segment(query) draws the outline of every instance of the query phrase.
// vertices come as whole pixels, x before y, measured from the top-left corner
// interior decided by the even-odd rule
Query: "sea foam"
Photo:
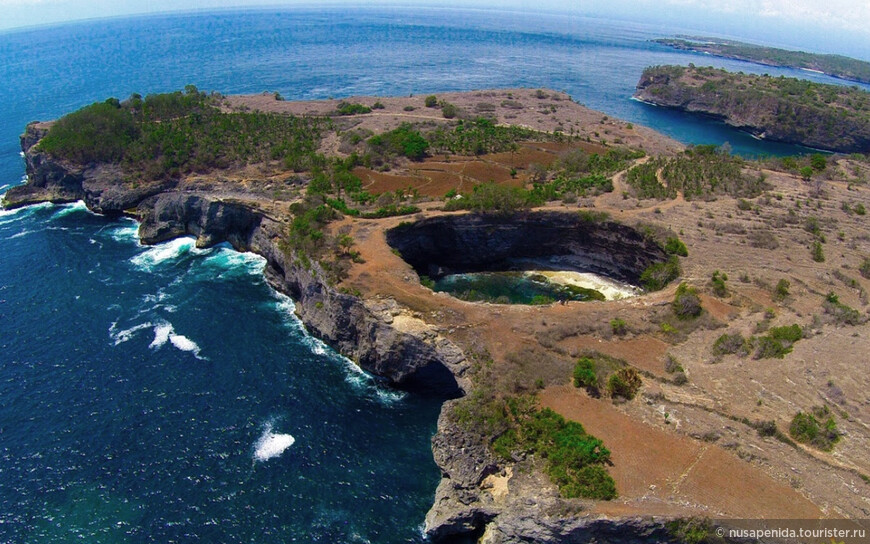
[[[171,334],[169,336],[169,341],[173,346],[182,351],[190,352],[197,358],[201,358],[199,354],[200,350],[199,346],[194,342],[185,336],[181,335]]]
[[[151,328],[153,324],[149,322],[144,323],[122,330],[117,330],[117,322],[113,322],[109,330],[110,337],[113,341],[115,346],[128,341],[138,332],[145,329]]]
[[[164,345],[165,345],[173,331],[174,330],[172,325],[164,322],[154,326],[154,340],[150,343],[149,348],[154,349],[158,349]]]
[[[109,236],[116,241],[124,243],[125,242],[139,242],[138,231],[139,227],[137,222],[131,220],[130,224],[115,228],[109,231]]]
[[[264,428],[264,432],[254,445],[254,451],[253,456],[254,460],[262,462],[281,455],[286,449],[293,445],[295,441],[294,437],[288,434],[277,433],[273,432],[273,423],[267,423]]]
[[[59,210],[54,214],[53,218],[60,218],[72,214],[81,212],[85,212],[96,215],[88,209],[84,201],[80,200],[74,203],[61,205]]]
[[[393,405],[407,397],[405,393],[385,386],[379,379],[368,373],[351,360],[334,351],[323,341],[310,335],[302,323],[295,314],[295,303],[287,296],[278,292],[274,292],[277,301],[276,308],[284,319],[285,324],[299,334],[301,343],[307,347],[315,355],[328,358],[340,364],[345,374],[345,381],[364,396],[374,399],[385,405]]]
[[[176,334],[171,323],[165,322],[160,322],[153,327],[154,338],[148,347],[155,350],[161,348],[168,342],[174,347],[179,350],[191,353],[198,359],[205,360],[206,358],[200,355],[201,348],[194,341],[183,335]]]
[[[167,242],[156,245],[137,255],[131,258],[130,262],[135,266],[141,270],[150,271],[160,264],[170,260],[175,259],[191,251],[195,246],[195,240],[191,237],[182,237]]]

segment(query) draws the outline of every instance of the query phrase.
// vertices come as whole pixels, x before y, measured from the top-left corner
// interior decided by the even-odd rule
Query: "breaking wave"
[[[263,433],[254,445],[253,460],[261,462],[266,461],[275,457],[279,456],[288,448],[294,444],[295,440],[293,435],[273,432],[273,422],[266,422]]]

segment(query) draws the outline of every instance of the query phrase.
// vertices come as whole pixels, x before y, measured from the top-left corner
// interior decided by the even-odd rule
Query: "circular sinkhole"
[[[387,242],[419,275],[423,284],[437,292],[445,292],[463,300],[513,304],[543,304],[560,301],[614,300],[637,295],[643,291],[637,287],[642,273],[650,266],[667,260],[667,255],[657,243],[628,226],[587,214],[560,212],[528,212],[509,216],[468,214],[433,217],[413,223],[404,223],[386,232]]]

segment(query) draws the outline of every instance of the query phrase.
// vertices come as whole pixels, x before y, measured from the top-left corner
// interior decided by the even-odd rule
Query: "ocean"
[[[263,279],[263,259],[222,246],[201,251],[187,237],[149,248],[138,245],[134,221],[96,216],[81,204],[41,205],[0,214],[0,542],[60,543],[219,542],[422,542],[421,526],[440,476],[429,449],[441,401],[392,390],[307,334],[293,314],[293,302],[272,290]],[[96,100],[180,89],[188,83],[227,94],[278,91],[289,100],[368,95],[401,95],[501,87],[546,87],[566,91],[579,102],[614,116],[650,126],[687,143],[730,143],[734,150],[747,155],[792,153],[806,150],[757,141],[720,124],[641,104],[629,98],[645,65],[694,62],[750,72],[793,75],[831,82],[824,76],[718,59],[672,50],[648,41],[675,31],[630,23],[512,13],[412,8],[332,10],[221,12],[103,20],[0,33],[0,192],[23,181],[24,167],[17,140],[27,121],[51,119]]]

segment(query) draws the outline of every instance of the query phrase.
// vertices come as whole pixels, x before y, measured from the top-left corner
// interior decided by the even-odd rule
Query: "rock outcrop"
[[[101,164],[81,165],[51,157],[39,149],[38,142],[47,132],[51,124],[34,122],[27,125],[25,132],[21,137],[21,144],[25,157],[28,183],[8,190],[4,198],[4,206],[17,207],[47,201],[59,203],[84,200],[92,211],[115,217],[135,207],[145,198],[170,190],[177,185],[177,180],[165,180],[144,182],[127,178],[118,164]]]
[[[201,248],[228,241],[236,250],[257,252],[267,260],[265,273],[271,285],[295,299],[298,315],[309,331],[358,363],[360,367],[404,389],[425,392],[449,399],[464,395],[469,385],[465,375],[469,366],[461,349],[389,299],[367,299],[341,292],[324,280],[322,270],[281,247],[285,224],[264,212],[255,200],[236,199],[217,192],[186,190],[171,181],[139,187],[124,180],[120,168],[110,165],[80,166],[57,161],[39,151],[36,144],[45,131],[44,125],[30,124],[22,140],[30,183],[10,191],[9,204],[20,205],[42,201],[64,202],[82,199],[92,211],[107,214],[130,213],[141,220],[139,235],[144,243],[158,243],[178,236],[193,235]],[[475,540],[491,543],[608,541],[626,543],[663,541],[662,523],[640,519],[614,520],[582,515],[583,501],[563,501],[554,486],[538,471],[523,469],[515,472],[499,463],[481,439],[454,423],[455,401],[446,401],[431,448],[443,475],[426,522],[426,532],[434,542],[463,542]],[[512,218],[466,216],[427,220],[390,232],[390,242],[416,267],[435,267],[440,271],[487,268],[516,256],[528,258],[557,257],[631,282],[650,263],[665,258],[660,248],[631,229],[614,223],[586,223],[574,214],[529,214]]]
[[[667,256],[658,245],[630,227],[610,221],[591,221],[579,214],[555,212],[528,212],[515,215],[480,215],[440,216],[397,227],[387,232],[387,241],[419,274],[437,278],[445,274],[520,269],[532,262],[534,267],[550,266],[562,270],[591,271],[637,285],[642,272],[651,264],[666,260]]]
[[[645,102],[682,111],[709,116],[763,139],[846,153],[870,151],[870,113],[866,107],[856,105],[867,100],[853,93],[867,94],[863,91],[790,79],[732,73],[711,68],[660,66],[645,69],[638,83],[635,97]]]
[[[478,542],[485,544],[518,544],[531,542],[548,544],[604,542],[618,544],[648,544],[672,541],[662,520],[637,517],[613,519],[585,512],[592,502],[578,499],[562,500],[557,489],[541,471],[532,470],[534,458],[518,459],[514,466],[501,466],[478,436],[463,429],[462,425],[456,423],[453,413],[457,401],[449,401],[443,406],[438,425],[438,432],[432,441],[434,458],[441,469],[443,477],[437,488],[434,503],[426,517],[425,530],[431,541],[441,543]]]
[[[467,365],[462,350],[432,330],[405,331],[393,326],[391,318],[358,297],[340,292],[326,282],[316,264],[307,266],[280,248],[283,224],[260,210],[255,202],[227,197],[219,193],[181,190],[174,181],[137,184],[126,181],[120,166],[103,164],[83,166],[57,160],[40,151],[36,144],[47,132],[48,124],[31,122],[21,140],[27,166],[28,184],[9,190],[5,203],[11,207],[46,201],[61,202],[83,200],[91,211],[108,215],[132,214],[141,221],[139,235],[143,243],[152,244],[187,235],[197,236],[197,246],[207,247],[228,241],[238,251],[253,251],[267,259],[266,276],[276,289],[288,294],[298,302],[297,312],[308,330],[357,363],[363,369],[399,387],[451,398],[462,395],[466,386],[463,378]]]

